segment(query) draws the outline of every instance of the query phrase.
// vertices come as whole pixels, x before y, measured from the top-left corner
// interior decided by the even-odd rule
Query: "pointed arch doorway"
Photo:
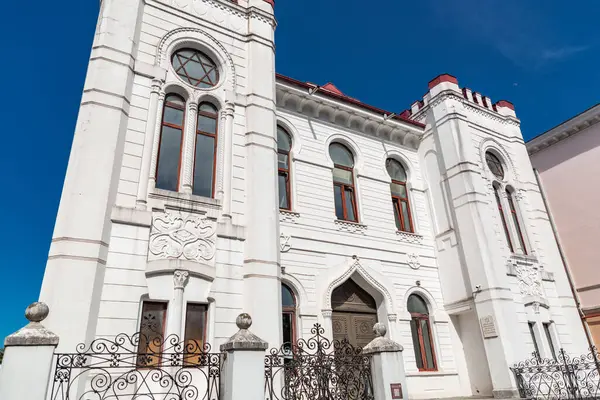
[[[362,348],[374,339],[373,326],[377,321],[377,310],[376,303],[372,296],[351,279],[348,280],[332,291],[332,322],[333,340],[340,340],[347,339],[354,346]]]

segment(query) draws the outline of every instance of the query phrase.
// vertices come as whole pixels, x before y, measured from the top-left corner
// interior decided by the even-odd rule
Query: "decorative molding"
[[[149,260],[162,259],[181,259],[205,263],[212,263],[216,250],[215,242],[216,222],[202,215],[177,211],[167,210],[168,211],[154,213],[149,243]]]
[[[399,240],[403,242],[415,244],[422,244],[423,238],[423,236],[418,234],[401,231],[396,231],[396,235]]]
[[[175,270],[173,276],[174,288],[177,289],[183,289],[189,277],[189,272],[187,271],[179,270]]]
[[[285,253],[289,251],[292,247],[290,242],[291,240],[291,236],[282,234],[281,232],[280,239],[280,249],[281,253]]]
[[[420,262],[419,257],[417,254],[413,253],[413,254],[407,254],[408,260],[407,264],[414,270],[416,270],[420,268],[421,266]]]
[[[280,209],[279,212],[280,222],[284,222],[296,224],[298,221],[300,217],[299,213],[287,210]]]
[[[508,275],[516,276],[518,280],[518,285],[520,290],[523,295],[532,296],[543,297],[542,280],[542,274],[541,272],[542,268],[540,268],[536,261],[528,257],[514,255],[509,258],[507,263]]]
[[[334,222],[336,226],[338,231],[340,231],[352,233],[366,235],[367,226],[363,224],[336,219]]]

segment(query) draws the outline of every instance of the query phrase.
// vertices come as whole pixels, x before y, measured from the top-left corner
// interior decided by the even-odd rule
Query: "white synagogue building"
[[[310,336],[314,323],[322,324],[329,339],[346,339],[360,347],[373,340],[372,325],[377,322],[387,325],[388,337],[402,345],[409,393],[412,398],[492,395],[506,398],[517,394],[515,379],[509,367],[536,352],[551,358],[560,347],[573,354],[585,353],[587,343],[539,189],[535,179],[513,105],[460,87],[456,78],[446,74],[429,81],[427,94],[398,116],[348,97],[331,83],[319,86],[276,74],[274,36],[276,25],[273,0],[102,0],[101,7],[65,181],[40,296],[51,311],[43,325],[60,337],[58,352],[72,352],[78,343],[159,326],[163,334],[198,340],[217,348],[238,330],[234,319],[243,311],[253,316],[252,332],[273,346]]]

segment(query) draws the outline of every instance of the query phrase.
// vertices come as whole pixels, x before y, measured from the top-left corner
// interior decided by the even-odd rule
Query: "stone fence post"
[[[408,395],[404,365],[403,354],[403,347],[399,344],[385,337],[387,329],[382,323],[376,323],[373,328],[376,337],[368,345],[363,348],[363,354],[372,355],[371,365],[371,369],[373,385],[374,400],[408,399]]]
[[[224,373],[224,378],[221,382],[222,388],[222,400],[264,400],[265,384],[265,351],[268,347],[267,343],[252,333],[248,330],[252,324],[252,320],[249,314],[243,313],[237,317],[236,322],[239,331],[230,338],[227,342],[220,346],[220,350],[226,353],[225,365],[223,369]]]
[[[49,312],[48,306],[44,303],[38,302],[32,304],[26,309],[25,316],[31,322],[23,328],[7,337],[4,342],[5,350],[2,366],[0,370],[0,400],[42,400],[46,399],[51,374],[54,351],[59,341],[58,336],[46,329],[40,322],[46,318]]]

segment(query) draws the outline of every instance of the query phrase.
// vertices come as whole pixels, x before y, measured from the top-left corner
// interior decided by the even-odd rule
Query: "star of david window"
[[[504,178],[504,172],[502,164],[498,157],[493,154],[490,152],[486,152],[485,156],[488,167],[494,176],[501,180]]]
[[[195,87],[202,88],[209,88],[214,86],[218,83],[219,77],[218,69],[216,63],[203,53],[199,51],[191,49],[184,49],[176,51],[172,58],[172,64],[176,74],[186,82]]]

